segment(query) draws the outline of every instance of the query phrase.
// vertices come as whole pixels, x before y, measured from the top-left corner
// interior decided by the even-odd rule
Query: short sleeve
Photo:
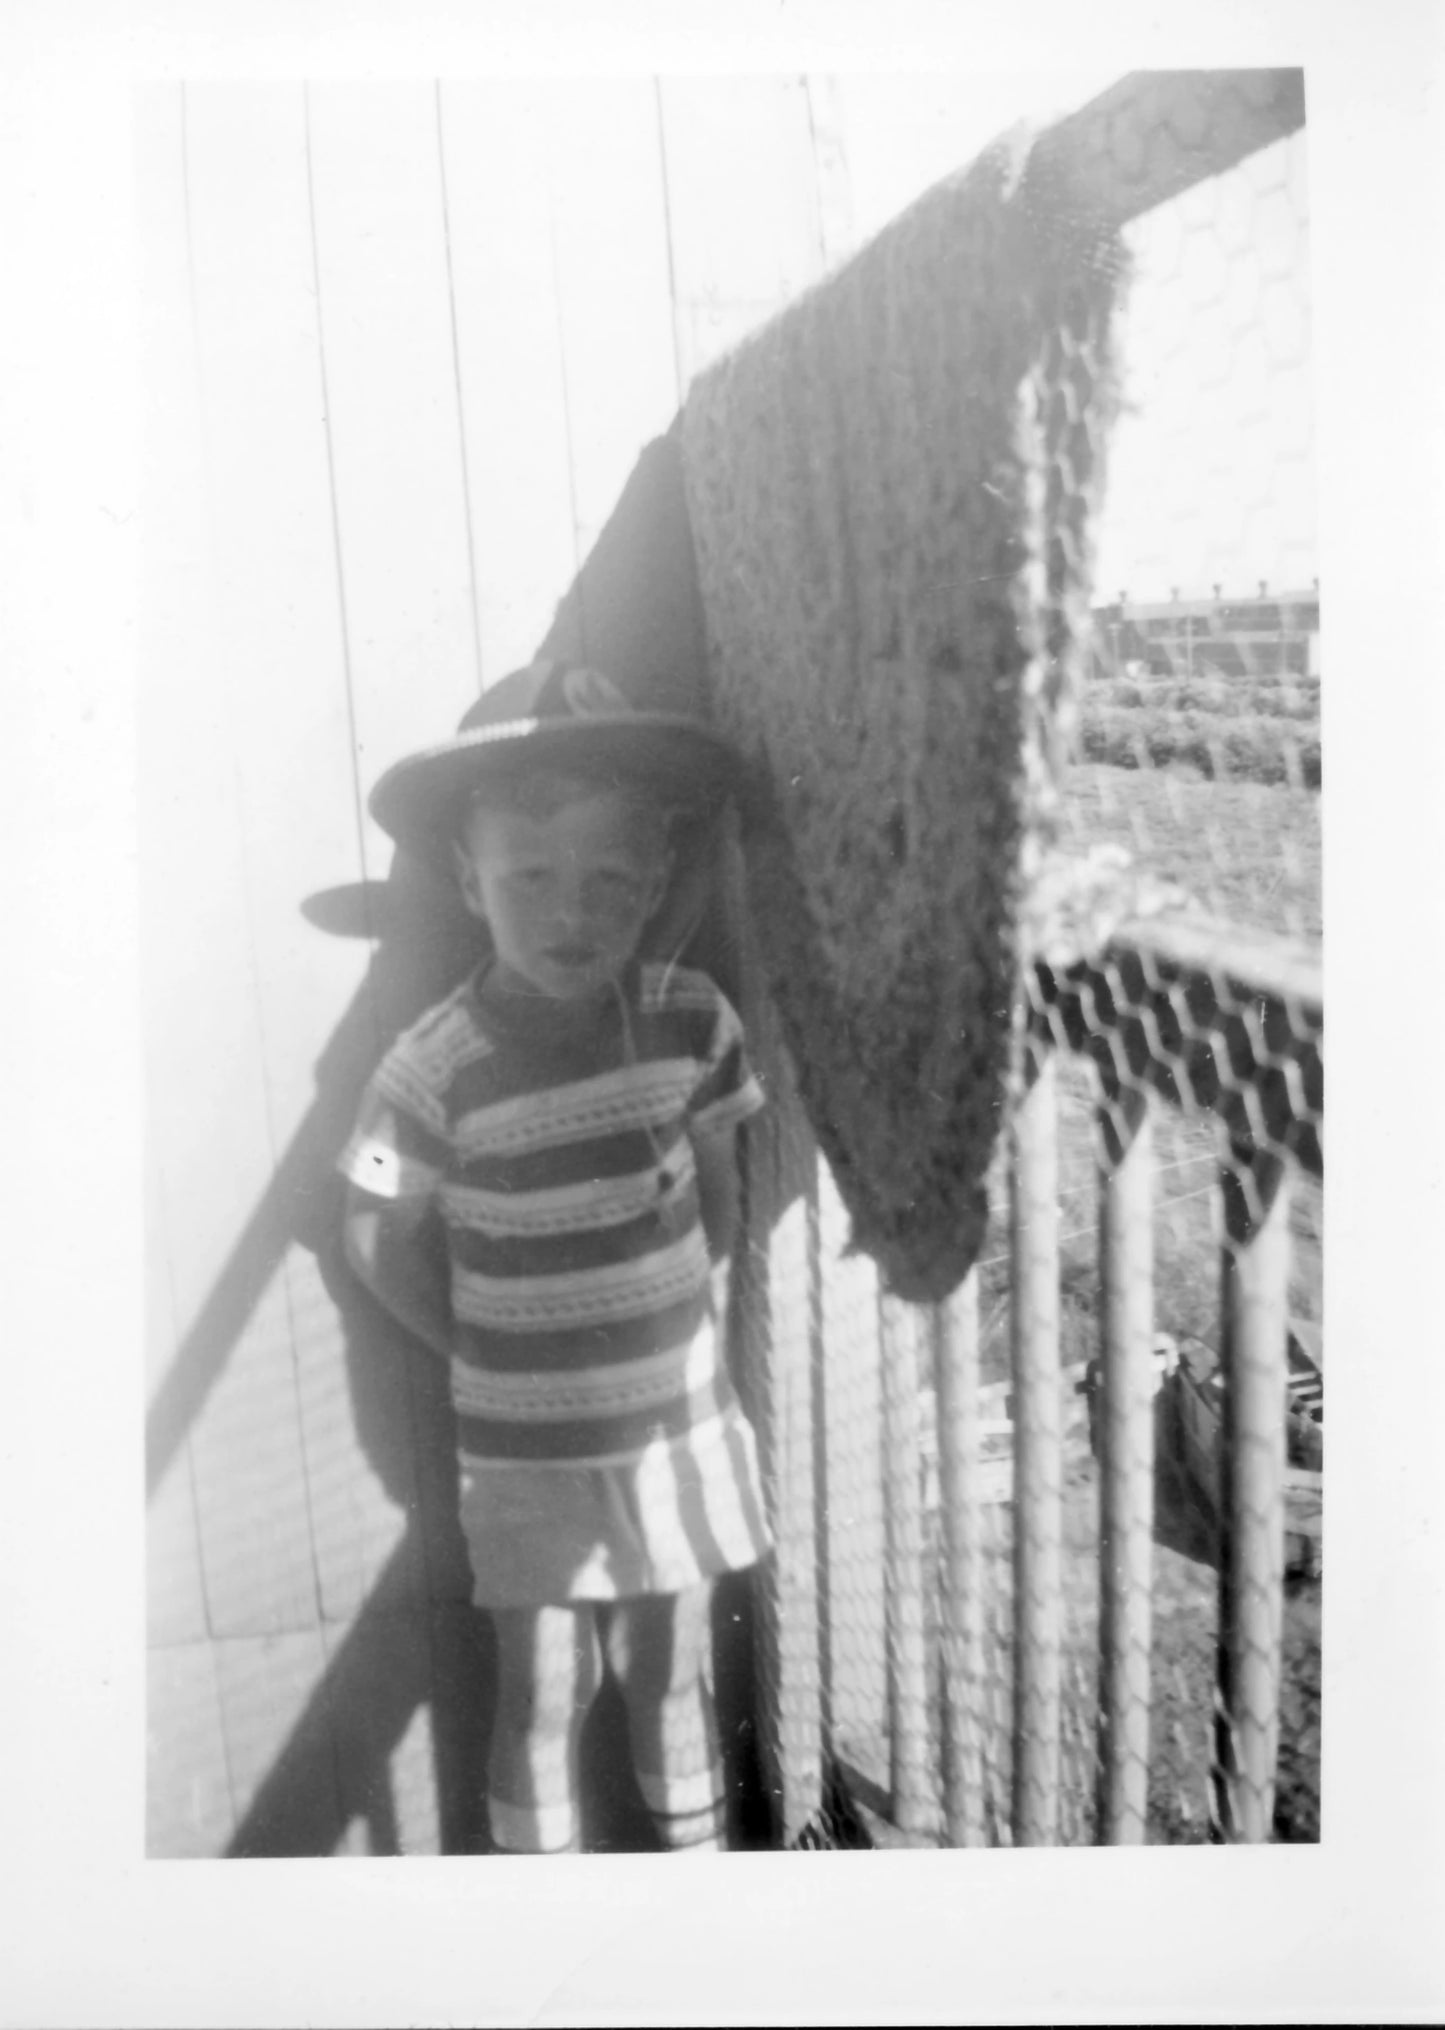
[[[734,1008],[716,988],[706,1056],[700,1067],[701,1075],[688,1106],[690,1130],[703,1135],[730,1130],[766,1106],[765,1096],[747,1060],[742,1024]]]
[[[444,1111],[405,1056],[405,1039],[383,1061],[365,1089],[355,1128],[337,1163],[350,1185],[383,1200],[415,1202],[432,1196],[437,1190],[450,1153]]]

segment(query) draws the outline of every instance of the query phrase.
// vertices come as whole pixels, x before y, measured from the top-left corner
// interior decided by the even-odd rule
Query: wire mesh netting
[[[763,1732],[782,1840],[799,1846],[1318,1838],[1322,1451],[1322,1056],[1318,581],[1314,578],[1303,109],[1295,73],[1133,79],[1033,143],[1029,172],[1068,184],[1082,219],[1122,229],[1129,277],[1109,358],[1076,332],[1043,356],[1032,387],[1045,457],[1047,547],[1035,587],[1041,652],[1021,679],[1047,720],[1046,820],[1022,861],[1020,965],[980,1243],[951,1293],[921,1304],[889,1294],[872,1253],[856,1250],[851,1183],[819,1154],[799,1075],[754,964],[750,1022],[777,1101],[749,1148],[748,1244],[739,1279],[739,1354],[757,1403],[779,1550],[761,1582]],[[1079,388],[1117,374],[1119,412],[1106,418]]]

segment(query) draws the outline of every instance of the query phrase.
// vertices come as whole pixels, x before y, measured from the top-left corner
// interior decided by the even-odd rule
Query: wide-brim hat
[[[368,798],[372,817],[398,844],[450,874],[453,848],[468,807],[485,796],[487,787],[533,767],[575,772],[610,787],[644,787],[661,803],[700,818],[716,813],[740,785],[740,758],[728,741],[697,717],[635,708],[612,680],[589,665],[540,660],[498,681],[464,714],[455,737],[401,759],[381,776]]]

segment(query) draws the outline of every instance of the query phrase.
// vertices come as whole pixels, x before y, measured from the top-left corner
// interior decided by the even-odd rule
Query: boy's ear
[[[681,828],[668,847],[665,883],[649,918],[646,935],[650,953],[674,956],[687,944],[704,913],[711,888],[720,833],[718,819]]]
[[[452,846],[453,863],[459,887],[466,907],[473,916],[485,920],[485,909],[473,859],[465,852],[460,843],[454,840]]]
[[[655,918],[667,899],[676,869],[677,861],[674,848],[669,844],[653,870],[651,899],[647,914],[649,923]]]

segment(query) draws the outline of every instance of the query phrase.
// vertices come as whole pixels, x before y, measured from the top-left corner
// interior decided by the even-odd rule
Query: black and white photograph
[[[20,1637],[77,1747],[63,1823],[105,1822],[75,1881],[119,1869],[117,1978],[82,1992],[33,1933],[4,2022],[1430,2021],[1445,1998],[1428,1922],[1439,1869],[1442,1566],[1430,1543],[1429,1231],[1429,1047],[1401,1019],[1439,709],[1377,701],[1423,674],[1442,409],[1427,369],[1414,482],[1374,509],[1410,401],[1373,355],[1351,383],[1342,305],[1400,272],[1406,225],[1347,273],[1332,219],[1368,249],[1380,168],[1357,189],[1339,47],[1278,31],[1149,34],[965,35],[973,10],[842,10],[838,21],[712,26],[483,8],[470,37],[145,30],[104,69],[99,30],[26,46],[6,113],[18,248],[65,343],[44,362],[16,316],[0,424],[29,556],[85,501],[66,476],[98,460],[88,543],[12,600],[28,851],[17,920],[52,934],[14,1050],[26,1111],[76,1079],[69,1155],[20,1159],[19,1228],[35,1219],[33,1365],[15,1409]],[[94,1344],[130,1301],[90,1287],[93,1165],[135,1296],[100,1381]],[[1420,251],[1418,322],[1392,340],[1418,373],[1442,331],[1438,256]],[[1440,19],[1401,5],[1398,38],[1439,93]],[[1325,1190],[1325,955],[1343,1122]],[[86,1102],[93,1031],[125,1062],[125,1106]],[[43,1767],[15,1730],[21,1822],[46,1811]],[[89,598],[123,679],[68,644]],[[1389,135],[1379,50],[1360,73],[1369,135]],[[74,901],[105,920],[91,947],[55,931]],[[47,1541],[85,1594],[28,1568]],[[90,273],[58,228],[88,216]],[[1405,1879],[1358,1888],[1374,1850]]]
[[[1313,506],[1306,94],[1299,71],[1133,73],[1110,81],[774,78],[151,88],[136,109],[153,479],[139,764],[151,1256],[149,1853],[312,1855],[911,1842],[974,1844],[1318,1837],[1323,1440],[1320,609]]]

